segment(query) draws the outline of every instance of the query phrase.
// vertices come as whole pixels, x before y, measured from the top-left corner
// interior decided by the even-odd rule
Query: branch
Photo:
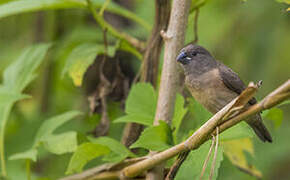
[[[201,127],[189,138],[184,142],[157,154],[156,154],[149,158],[127,167],[123,171],[124,176],[129,177],[133,177],[144,171],[145,171],[171,158],[184,151],[197,149],[197,148],[208,140],[214,129],[227,113],[229,113],[231,109],[235,107],[234,104],[238,103],[240,105],[244,102],[246,102],[253,97],[258,87],[251,85],[237,98],[232,101],[216,114]],[[241,113],[230,119],[218,127],[221,133],[222,132],[238,123],[250,115],[255,114],[263,110],[268,109],[280,103],[281,102],[290,98],[290,79],[266,97],[259,103],[253,106]]]
[[[93,179],[95,180],[113,179],[119,179],[121,172],[122,169],[127,166],[135,163],[145,159],[148,158],[146,156],[142,157],[129,159],[127,159],[119,163],[109,163],[98,166],[82,172],[82,173],[77,174],[65,177],[59,180],[89,180]]]
[[[144,53],[141,68],[134,81],[140,77],[140,81],[145,82],[150,82],[155,88],[158,77],[159,61],[162,47],[163,43],[162,38],[160,34],[160,31],[167,28],[169,18],[170,14],[170,0],[155,0],[155,19],[153,28],[147,42],[147,46]],[[122,142],[124,145],[128,147],[136,141],[144,128],[142,125],[135,123],[127,123],[123,131]]]
[[[243,91],[241,95],[240,95],[212,117],[202,126],[190,137],[185,141],[164,151],[146,158],[144,157],[139,161],[132,162],[127,165],[123,165],[122,168],[118,168],[118,172],[115,177],[116,179],[124,177],[134,177],[149,169],[150,169],[171,158],[181,153],[186,153],[197,148],[211,138],[211,135],[215,135],[215,128],[218,127],[220,133],[233,126],[252,115],[273,107],[286,100],[290,99],[290,79],[283,84],[264,98],[263,100],[245,110],[244,106],[255,94],[259,86],[252,83]],[[95,172],[96,173],[88,178],[80,178],[77,180],[84,179],[94,179],[94,177],[99,177],[99,173]],[[93,170],[91,169],[74,176],[79,176]],[[72,179],[65,178],[62,180],[76,180],[76,178]],[[113,170],[109,169],[107,173],[111,172]],[[224,117],[231,117],[228,119],[224,119]],[[223,122],[220,124],[222,120],[227,120]],[[236,108],[238,107],[243,107],[243,108]],[[234,116],[230,115],[234,113]],[[105,173],[103,170],[101,173]]]
[[[161,77],[159,93],[156,111],[154,125],[158,125],[160,120],[164,120],[167,124],[171,123],[172,116],[174,112],[174,106],[177,92],[181,85],[180,85],[182,74],[176,61],[176,57],[180,49],[184,46],[184,42],[187,22],[189,13],[189,9],[191,1],[189,0],[174,0],[172,6],[168,28],[166,32],[164,32],[165,28],[158,32],[161,33],[162,31],[162,36],[168,38],[164,38],[165,43],[164,58]],[[146,173],[147,174],[146,179],[148,180],[163,179],[163,166],[161,165]]]
[[[87,0],[88,7],[90,11],[93,15],[93,16],[96,21],[101,27],[103,30],[106,29],[114,36],[117,38],[122,39],[126,41],[140,51],[143,51],[145,47],[145,43],[140,41],[137,39],[133,37],[126,33],[122,32],[120,32],[104,20],[104,19],[100,14],[96,12],[91,1],[92,0]]]

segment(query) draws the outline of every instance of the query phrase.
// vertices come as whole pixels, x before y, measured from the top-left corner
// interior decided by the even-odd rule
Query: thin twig
[[[187,158],[189,153],[190,153],[190,151],[186,151],[184,152],[179,154],[178,158],[177,159],[171,167],[166,177],[166,180],[174,180],[175,177],[178,171],[182,164],[186,159]]]
[[[223,117],[233,106],[234,103],[241,98],[245,98],[243,92],[239,97],[235,99],[227,105],[221,110],[217,113],[200,128],[186,141],[168,149],[164,151],[154,155],[150,158],[137,163],[133,165],[127,167],[123,170],[123,174],[128,177],[133,177],[144,171],[153,167],[177,155],[178,154],[187,150],[191,150],[196,149],[205,142],[207,141],[210,135]],[[275,105],[289,98],[290,96],[290,79],[286,82],[268,96],[266,97],[259,103],[250,107],[250,108],[236,116],[219,127],[220,132],[221,132],[233,126],[244,119],[265,109],[270,108]],[[246,98],[252,98],[256,91],[256,89],[246,88],[245,91],[253,91],[253,93],[244,93],[247,95]]]
[[[229,120],[218,126],[219,122],[223,117],[232,108],[234,108],[234,104],[241,99],[251,99],[254,95],[257,89],[258,88],[246,88],[245,91],[250,91],[253,93],[242,93],[239,97],[235,99],[227,105],[221,110],[217,113],[201,127],[189,138],[184,142],[174,146],[162,152],[156,154],[140,161],[130,165],[122,168],[120,176],[125,177],[134,177],[139,174],[177,155],[188,150],[193,150],[197,148],[208,140],[209,140],[211,134],[216,134],[215,128],[219,126],[219,133],[221,133],[225,130],[231,127],[252,115],[273,107],[286,100],[290,99],[290,79],[283,84],[264,98],[263,100],[247,109]],[[91,180],[96,175],[90,176]],[[80,174],[87,173],[88,172],[84,172]],[[84,179],[90,179],[88,178],[81,178]]]
[[[165,45],[161,78],[158,98],[156,111],[153,125],[158,125],[160,120],[162,120],[170,125],[174,113],[174,109],[176,94],[181,87],[180,80],[183,75],[177,64],[175,60],[177,56],[179,51],[184,45],[185,35],[191,0],[172,0],[172,8],[170,14],[170,18],[167,30],[166,31],[166,37],[173,37],[169,40],[165,41]],[[160,179],[161,175],[163,179],[163,171],[162,162],[157,166],[158,167],[154,166],[155,170],[151,174],[150,170],[147,174],[146,179],[153,180]],[[157,32],[159,34],[162,29]]]
[[[209,179],[210,180],[212,179],[214,173],[216,161],[218,150],[219,136],[219,129],[217,126],[216,131],[216,142],[214,155],[211,168]]]
[[[199,180],[201,180],[203,176],[209,161],[210,157],[212,153],[212,150],[214,146],[215,142],[215,138],[213,135],[212,140],[212,142],[207,156],[203,165],[201,174]]]
[[[106,0],[100,10],[99,13],[100,17],[101,15],[102,17],[105,10],[109,4],[111,0]]]
[[[100,25],[102,29],[107,29],[111,34],[117,38],[122,39],[126,41],[140,51],[144,51],[145,45],[145,43],[133,37],[126,33],[122,32],[120,32],[111,25],[105,21],[103,17],[97,13],[92,4],[91,0],[86,0],[88,5],[88,7],[94,18],[96,22]]]

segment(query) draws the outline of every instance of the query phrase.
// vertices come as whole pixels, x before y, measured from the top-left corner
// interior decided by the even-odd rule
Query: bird
[[[185,77],[185,84],[188,89],[193,97],[197,101],[201,104],[210,112],[214,114],[216,113],[229,103],[240,94],[246,87],[244,83],[236,73],[231,69],[213,57],[208,50],[203,47],[199,45],[193,44],[189,44],[182,48],[176,59],[177,62],[180,63],[183,68]],[[272,138],[269,132],[266,127],[263,123],[260,113],[251,116],[245,120],[259,138],[264,142],[272,142]],[[247,104],[247,106],[251,106],[257,103],[256,99],[252,98]]]

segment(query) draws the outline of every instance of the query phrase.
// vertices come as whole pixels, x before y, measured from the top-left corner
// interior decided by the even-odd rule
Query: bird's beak
[[[189,62],[189,58],[188,60],[187,56],[185,52],[182,52],[177,56],[176,61],[183,64],[187,64]]]

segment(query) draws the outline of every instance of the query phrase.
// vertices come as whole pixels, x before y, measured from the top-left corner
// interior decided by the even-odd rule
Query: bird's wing
[[[239,77],[236,73],[226,66],[220,62],[218,62],[218,67],[220,75],[225,86],[229,89],[237,93],[237,94],[241,94],[241,93],[246,87],[242,80]],[[255,98],[252,98],[249,102],[249,104],[253,105],[254,104],[257,102]]]

